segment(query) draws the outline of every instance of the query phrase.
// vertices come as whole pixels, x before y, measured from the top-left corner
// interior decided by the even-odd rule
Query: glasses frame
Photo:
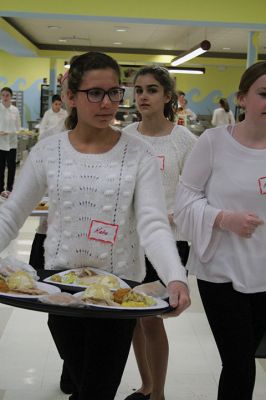
[[[107,95],[109,99],[112,103],[119,103],[123,100],[125,92],[125,89],[120,87],[115,87],[111,88],[106,91],[104,89],[95,87],[94,88],[86,89],[80,89],[76,91],[79,92],[86,93],[87,100],[91,103],[98,103],[102,102],[105,96]],[[89,98],[89,92],[94,90],[98,90],[102,91],[102,98],[98,101],[91,101]],[[110,96],[110,92],[116,89],[120,89],[119,90],[122,94],[122,96],[120,100],[116,101],[112,100]]]

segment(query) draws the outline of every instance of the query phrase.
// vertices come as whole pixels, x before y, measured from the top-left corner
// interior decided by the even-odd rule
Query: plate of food
[[[48,201],[48,197],[43,197],[42,199],[32,211],[31,214],[33,216],[44,216],[48,214],[49,206]]]
[[[35,299],[48,294],[57,293],[61,291],[59,288],[49,284],[35,281],[30,274],[24,271],[17,271],[13,273],[6,277],[0,274],[0,296],[33,299]]]
[[[111,290],[116,290],[120,288],[129,288],[129,285],[125,281],[111,273],[97,268],[89,267],[80,268],[67,270],[55,274],[48,277],[44,279],[44,282],[55,284],[59,284],[61,286],[76,287],[85,288],[93,284],[101,284],[107,286]]]
[[[35,208],[35,210],[48,210],[48,197],[43,197],[42,199]]]
[[[112,291],[107,287],[103,285],[97,284],[93,284],[84,291],[77,293],[73,295],[80,300],[86,305],[101,308],[109,308],[115,310],[152,310],[159,309],[161,310],[169,308],[169,304],[164,300],[136,292],[130,288],[122,288]]]

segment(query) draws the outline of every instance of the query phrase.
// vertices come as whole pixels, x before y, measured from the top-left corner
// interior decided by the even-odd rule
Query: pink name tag
[[[266,177],[262,177],[258,179],[259,186],[260,190],[260,193],[264,195],[265,193],[266,195]]]
[[[116,240],[118,229],[118,225],[104,222],[102,221],[96,220],[92,220],[89,230],[88,235],[88,240],[93,240],[114,244]]]
[[[164,170],[165,156],[163,155],[158,155],[157,158],[159,162],[160,170]]]

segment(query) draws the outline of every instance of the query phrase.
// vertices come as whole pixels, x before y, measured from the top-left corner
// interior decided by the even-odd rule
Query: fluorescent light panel
[[[181,55],[177,57],[172,60],[171,64],[172,66],[176,66],[184,63],[204,53],[210,49],[211,45],[209,41],[205,40],[198,45],[194,47],[188,51],[180,54]]]
[[[165,68],[170,72],[168,73],[177,74],[205,74],[205,68],[193,68],[181,67],[177,67],[177,68],[164,65],[164,69]],[[149,65],[143,65],[125,64],[121,63],[120,66],[126,68],[137,68],[135,69],[141,68]]]
[[[169,73],[172,74],[196,74],[198,75],[206,73],[204,68],[200,69],[176,69],[168,68]]]

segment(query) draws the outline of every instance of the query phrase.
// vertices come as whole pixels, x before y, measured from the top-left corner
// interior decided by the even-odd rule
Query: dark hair
[[[225,98],[221,98],[219,101],[219,103],[224,110],[224,111],[228,113],[230,110],[229,104],[228,103],[226,99]]]
[[[185,96],[185,92],[184,92],[180,90],[177,91],[177,96]]]
[[[238,122],[242,122],[245,118],[245,112],[241,112],[238,116]]]
[[[11,88],[9,87],[3,87],[1,90],[1,94],[4,90],[5,91],[9,92],[11,96],[13,96],[13,92]]]
[[[153,75],[156,80],[162,85],[164,89],[164,93],[170,96],[169,102],[165,104],[164,109],[164,116],[173,122],[175,119],[175,115],[177,100],[177,95],[175,89],[175,85],[173,80],[170,75],[168,70],[166,68],[158,66],[149,66],[139,69],[134,78],[134,85],[138,77],[149,74]]]
[[[237,93],[237,97],[239,96],[247,93],[254,82],[263,75],[266,75],[266,61],[262,61],[254,64],[249,67],[243,74],[240,81],[239,85],[239,89]]]
[[[120,84],[121,78],[120,69],[118,63],[111,57],[106,54],[98,52],[89,52],[81,55],[77,57],[73,58],[70,67],[68,77],[68,87],[73,94],[76,94],[81,84],[83,77],[85,73],[92,70],[112,68],[115,71],[118,77]],[[77,116],[77,112],[75,107],[73,107],[70,114],[66,120],[66,126],[72,129],[76,126],[78,121]]]
[[[58,101],[62,102],[61,97],[60,95],[56,94],[55,93],[52,97],[52,103],[56,102],[54,101]]]

